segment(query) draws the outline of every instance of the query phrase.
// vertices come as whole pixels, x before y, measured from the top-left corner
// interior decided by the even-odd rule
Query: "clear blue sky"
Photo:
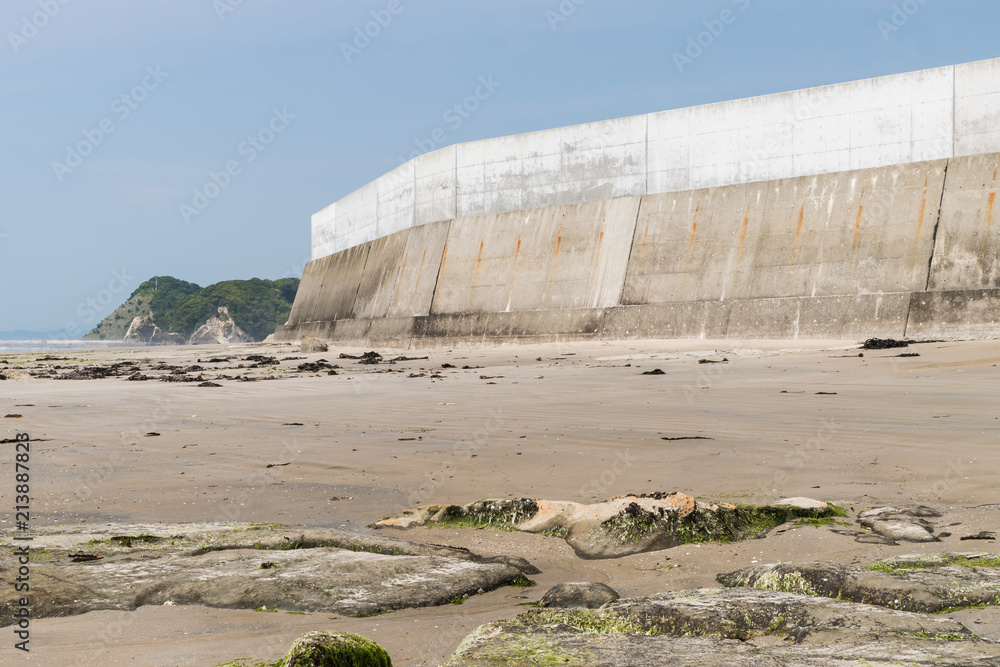
[[[62,331],[71,323],[84,333],[151,275],[171,275],[205,285],[234,278],[299,276],[309,255],[310,215],[397,165],[440,127],[447,136],[440,145],[985,59],[1000,55],[1000,2],[980,0],[454,0],[5,0],[0,8],[0,142],[0,257],[6,278],[0,297],[0,330]],[[475,91],[481,76],[499,84],[476,111],[464,117],[445,113]],[[679,68],[674,56],[707,27],[720,32],[699,57]],[[365,27],[376,37],[354,40]],[[231,161],[237,174],[220,176]],[[207,188],[213,199],[195,200]],[[728,9],[727,24],[714,23]]]

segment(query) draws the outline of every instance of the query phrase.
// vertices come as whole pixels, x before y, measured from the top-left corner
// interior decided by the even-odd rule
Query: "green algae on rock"
[[[984,605],[1000,605],[1000,559],[996,555],[977,553],[945,553],[941,554],[901,556],[876,562],[867,569],[827,562],[761,564],[718,575],[717,580],[727,587],[750,587],[755,589],[798,593],[846,600],[914,612],[939,612]]]
[[[446,667],[482,667],[559,665],[621,667],[641,664],[648,667],[716,667],[723,664],[744,667],[859,665],[886,667],[890,665],[948,665],[995,664],[1000,658],[1000,644],[979,638],[961,623],[941,616],[901,612],[874,606],[809,596],[743,588],[690,590],[622,600],[594,609],[532,609],[511,620],[483,625],[464,640]]]
[[[418,526],[470,527],[520,531],[564,538],[581,558],[612,558],[670,548],[683,544],[707,542],[732,542],[763,537],[775,526],[797,519],[823,520],[847,515],[841,508],[821,501],[796,498],[764,506],[702,503],[684,493],[659,493],[619,496],[602,503],[587,505],[574,502],[524,499],[514,500],[485,500],[467,505],[430,505],[406,511],[401,517],[383,519],[375,524],[374,528],[408,528]]]
[[[74,615],[102,609],[133,610],[143,605],[198,604],[219,608],[327,612],[356,617],[415,607],[443,605],[455,597],[524,584],[538,570],[520,558],[499,556],[481,557],[467,550],[353,534],[338,530],[254,524],[112,524],[105,526],[40,527],[35,533],[36,549],[47,556],[32,569],[32,615],[37,618]],[[12,624],[18,593],[12,589],[0,592],[0,626]],[[0,551],[0,570],[17,567],[15,554]]]
[[[314,631],[297,638],[283,658],[274,662],[261,662],[249,663],[243,659],[224,664],[218,667],[392,667],[391,659],[386,651],[376,643],[362,636],[349,633],[334,633],[323,631]]]

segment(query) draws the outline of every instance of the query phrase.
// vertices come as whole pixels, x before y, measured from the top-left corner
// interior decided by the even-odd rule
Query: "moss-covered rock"
[[[384,649],[376,643],[359,635],[347,633],[333,633],[322,631],[315,631],[304,635],[295,641],[285,657],[283,667],[392,667],[391,659]]]
[[[762,590],[797,593],[847,600],[915,612],[940,612],[966,607],[1000,604],[1000,557],[987,554],[939,554],[931,555],[902,556],[877,562],[867,569],[826,562],[761,564],[718,575],[717,580],[727,587],[749,587]]]
[[[634,665],[655,666],[716,667],[720,665],[748,667],[859,665],[886,667],[890,665],[949,665],[996,664],[1000,657],[1000,644],[980,639],[960,622],[939,616],[898,612],[878,607],[802,595],[747,589],[724,590],[702,589],[620,600],[597,609],[533,609],[512,620],[484,625],[464,640],[446,667],[480,667],[562,665],[621,667]]]
[[[32,566],[32,615],[37,618],[74,615],[102,609],[132,610],[144,605],[196,604],[220,608],[328,612],[351,616],[365,616],[401,609],[445,604],[455,598],[528,582],[526,575],[539,571],[521,558],[499,556],[483,557],[464,549],[414,543],[335,530],[263,524],[205,524],[125,524],[98,526],[40,527],[35,534],[34,550],[46,556]],[[11,586],[0,592],[0,626],[12,624],[19,594]],[[12,548],[0,552],[0,570],[18,567],[17,557]]]
[[[299,637],[293,644],[285,656],[273,662],[237,660],[218,667],[392,667],[391,659],[386,651],[375,642],[359,635],[348,633],[334,633],[323,631],[314,631]]]
[[[375,528],[405,528],[436,525],[514,530],[564,538],[579,556],[585,558],[611,558],[669,548],[684,544],[706,542],[731,542],[762,537],[774,527],[791,520],[823,520],[847,515],[842,509],[828,503],[798,498],[788,502],[762,506],[701,503],[684,493],[659,493],[619,496],[602,503],[587,505],[568,501],[528,500],[484,500],[464,506],[454,505],[427,506],[404,512],[400,517],[384,519],[375,524]]]

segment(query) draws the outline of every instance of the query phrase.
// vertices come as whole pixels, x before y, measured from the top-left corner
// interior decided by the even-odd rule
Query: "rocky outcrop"
[[[133,319],[123,339],[125,343],[158,345],[163,344],[184,344],[184,337],[179,334],[164,332],[154,323],[151,315],[141,315]]]
[[[375,642],[357,634],[328,632],[320,630],[307,633],[296,640],[282,659],[275,663],[266,663],[283,667],[392,667],[391,659],[386,651]],[[241,667],[246,664],[246,660],[238,660],[219,667]],[[255,664],[263,666],[264,661]]]
[[[844,513],[830,504],[810,500],[811,506],[799,499],[795,502],[765,506],[699,503],[692,497],[679,493],[655,493],[616,497],[602,503],[587,505],[574,502],[523,499],[517,500],[486,500],[464,506],[450,505],[431,505],[407,511],[400,517],[383,519],[375,524],[375,528],[404,528],[433,524],[497,528],[563,537],[581,558],[611,558],[669,548],[688,543],[720,541],[727,542],[762,537],[773,527],[797,518],[825,518]]]
[[[748,589],[723,590],[702,589],[620,600],[596,609],[539,609],[526,612],[513,620],[484,625],[464,640],[446,667],[498,667],[502,665],[599,665],[608,667],[645,666],[723,667],[834,666],[860,665],[884,667],[891,665],[992,665],[1000,662],[1000,644],[980,639],[961,623],[944,617],[895,611],[876,606],[779,592]]]
[[[886,507],[876,508],[862,512],[858,516],[858,522],[864,527],[869,529],[875,534],[887,538],[888,542],[904,541],[911,542],[930,542],[939,541],[934,532],[936,528],[928,519],[939,518],[943,515],[933,508],[922,506],[909,506],[907,507]]]
[[[334,633],[323,631],[314,631],[304,635],[295,641],[284,658],[283,667],[325,667],[333,665],[376,667],[392,667],[390,656],[376,643],[359,635],[347,633]]]
[[[618,600],[620,596],[615,590],[603,583],[577,582],[559,583],[547,591],[543,596],[539,605],[543,607],[566,608],[581,608],[594,609],[599,608],[608,603]]]
[[[847,600],[907,611],[928,613],[970,606],[1000,604],[1000,556],[980,553],[903,556],[877,562],[866,569],[827,562],[815,562],[799,564],[785,563],[751,566],[717,576],[718,582],[731,587],[752,587],[757,589],[795,593]]]
[[[31,572],[32,614],[35,618],[74,615],[102,609],[132,610],[144,605],[191,604],[237,609],[280,609],[292,611],[319,611],[349,616],[365,616],[391,610],[438,605],[508,585],[530,585],[516,559],[497,558],[483,559],[466,550],[360,536],[340,531],[264,526],[205,524],[112,525],[88,531],[75,527],[38,529],[31,547],[46,554],[45,560],[33,562]],[[11,587],[0,593],[0,626],[11,625],[18,595]],[[18,566],[13,552],[0,552],[0,573],[11,574]]]
[[[318,338],[307,336],[303,336],[301,343],[301,353],[328,352],[328,344],[323,340]]]
[[[225,344],[253,342],[253,338],[240,329],[230,315],[226,306],[219,306],[216,315],[210,318],[191,335],[188,340],[188,344]]]

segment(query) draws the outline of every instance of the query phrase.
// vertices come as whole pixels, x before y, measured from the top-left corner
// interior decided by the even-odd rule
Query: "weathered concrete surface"
[[[848,600],[906,611],[931,613],[954,608],[1000,604],[1000,559],[995,555],[979,553],[904,556],[877,562],[867,569],[826,562],[817,562],[798,564],[787,563],[755,565],[718,576],[718,582],[731,587],[747,587]]]
[[[638,197],[464,219],[453,221],[447,244],[447,256],[442,263],[431,312],[435,314],[553,310],[612,306],[618,304],[628,260],[629,244],[639,203]]]
[[[948,184],[941,207],[941,215],[929,287],[934,290],[987,289],[1000,287],[1000,213],[997,209],[996,197],[1000,172],[1000,154],[985,154],[951,160],[948,171]]]
[[[385,317],[388,313],[398,283],[404,256],[404,251],[410,231],[408,230],[376,239],[370,244],[364,268],[358,283],[351,319],[362,320]]]
[[[322,611],[351,616],[364,616],[390,610],[445,604],[451,600],[523,581],[524,573],[538,572],[524,559],[499,557],[481,558],[465,550],[410,543],[331,530],[251,525],[196,524],[113,525],[85,529],[77,527],[39,529],[32,544],[31,579],[32,614],[35,618],[73,615],[101,609],[132,610],[144,605],[191,604],[238,609],[273,608],[302,611]],[[0,626],[10,625],[19,594],[10,587],[0,594]],[[19,565],[9,549],[0,556],[0,573],[10,577]]]
[[[289,317],[289,322],[301,323],[330,322],[352,317],[354,310],[354,305],[367,258],[370,244],[365,244],[310,262],[305,268],[298,292]],[[333,339],[317,330],[313,335],[320,338]]]
[[[312,216],[313,260],[415,226],[451,219],[491,215],[610,199],[685,191],[881,167],[1000,151],[1000,60],[985,61],[759,97],[460,144],[418,156]]]
[[[982,640],[959,622],[936,616],[899,612],[868,605],[770,591],[704,589],[619,600],[596,610],[532,609],[510,621],[495,622],[478,629],[461,644],[447,667],[489,667],[512,664],[528,666],[552,664],[618,666],[635,665],[774,667],[788,665],[840,666],[857,665],[992,665],[1000,661],[1000,644]]]
[[[969,289],[916,293],[911,296],[910,314],[907,329],[908,336],[930,339],[946,337],[969,338],[985,338],[1000,335],[1000,289]]]
[[[829,338],[990,336],[1000,334],[993,284],[1000,284],[1000,224],[992,225],[1000,153],[666,194],[651,195],[455,219],[405,230],[308,264],[289,320],[276,334],[283,341],[311,335],[356,345],[434,346],[467,343],[638,338]]]
[[[900,292],[924,290],[946,163],[937,161],[834,174],[644,197],[633,245],[633,255],[622,301],[624,305]]]
[[[388,310],[388,317],[393,318],[427,315],[430,310],[447,241],[451,223],[446,221],[422,226],[409,230],[402,260],[402,264]]]

